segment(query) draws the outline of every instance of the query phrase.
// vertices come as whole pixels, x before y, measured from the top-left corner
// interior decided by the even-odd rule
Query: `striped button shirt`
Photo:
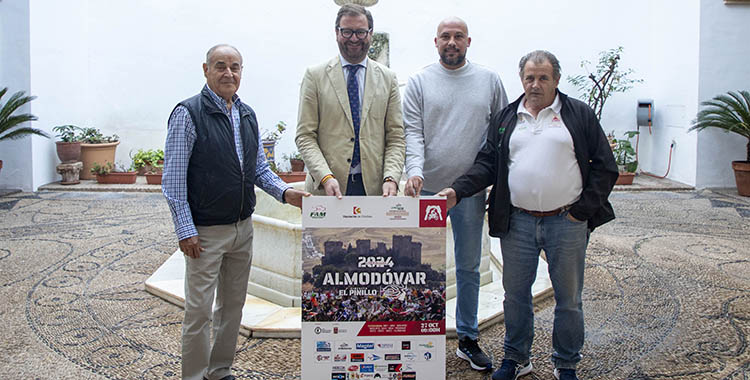
[[[197,230],[194,225],[190,208],[187,198],[187,172],[192,151],[196,138],[196,130],[187,108],[183,106],[178,106],[173,113],[168,122],[168,131],[165,146],[165,159],[163,175],[162,191],[167,200],[172,216],[178,241],[198,235]],[[272,172],[266,160],[260,139],[258,140],[255,184],[282,203],[284,191],[292,187],[282,181],[276,174]],[[240,137],[240,125],[239,106],[241,101],[237,95],[233,96],[233,106],[228,111],[225,101],[206,86],[212,99],[220,109],[224,111],[231,121],[234,133],[235,147],[241,166],[243,161],[242,152],[242,141]]]

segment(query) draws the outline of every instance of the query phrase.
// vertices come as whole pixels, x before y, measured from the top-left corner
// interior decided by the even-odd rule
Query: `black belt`
[[[519,210],[530,215],[537,217],[555,216],[559,215],[568,210],[573,206],[567,205],[556,209],[548,211],[532,211],[517,207]]]

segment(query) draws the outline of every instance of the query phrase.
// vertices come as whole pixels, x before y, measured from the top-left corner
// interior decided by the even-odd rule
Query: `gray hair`
[[[373,17],[370,11],[364,7],[358,4],[353,4],[349,3],[342,6],[338,11],[335,23],[335,27],[338,28],[340,25],[340,20],[344,15],[352,17],[356,17],[361,15],[365,16],[368,22],[368,28],[373,30]]]
[[[242,56],[238,49],[235,47],[231,45],[227,44],[218,44],[210,48],[206,54],[206,59],[205,63],[210,66],[210,58],[214,51],[220,48],[226,47],[232,49],[237,53],[240,58],[240,62],[242,62]]]
[[[558,60],[555,55],[545,50],[536,50],[529,53],[522,57],[519,63],[519,75],[523,78],[523,73],[526,63],[530,60],[536,64],[542,64],[547,61],[552,65],[553,69],[553,73],[554,79],[559,80],[561,76],[561,69],[560,64]]]

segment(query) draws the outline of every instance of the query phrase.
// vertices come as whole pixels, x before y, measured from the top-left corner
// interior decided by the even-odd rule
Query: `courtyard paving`
[[[174,252],[176,245],[168,209],[160,193],[43,191],[36,193],[13,193],[0,196],[0,301],[4,306],[0,310],[0,371],[4,378],[56,379],[179,379],[181,309],[144,291],[144,281]],[[594,231],[587,255],[584,301],[587,335],[578,374],[584,379],[750,379],[748,339],[750,332],[750,199],[737,196],[735,191],[708,190],[696,191],[661,183],[645,187],[653,191],[616,191],[611,197],[618,219]],[[234,371],[239,379],[300,379],[299,339],[263,339],[239,336]],[[533,360],[535,372],[521,379],[552,379],[551,334],[554,303],[550,298],[537,303]],[[483,330],[480,341],[498,365],[503,353],[503,325],[499,324]],[[447,379],[489,379],[491,374],[472,371],[466,363],[448,354]],[[448,339],[448,353],[455,351],[456,340]]]

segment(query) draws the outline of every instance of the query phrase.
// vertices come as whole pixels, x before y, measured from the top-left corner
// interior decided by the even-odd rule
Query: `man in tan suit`
[[[317,195],[341,196],[346,195],[396,195],[405,157],[405,144],[400,95],[396,75],[391,70],[367,57],[372,35],[373,22],[371,13],[359,5],[348,4],[341,7],[337,15],[335,31],[340,55],[323,64],[307,69],[301,87],[296,144],[307,166],[306,190]]]

